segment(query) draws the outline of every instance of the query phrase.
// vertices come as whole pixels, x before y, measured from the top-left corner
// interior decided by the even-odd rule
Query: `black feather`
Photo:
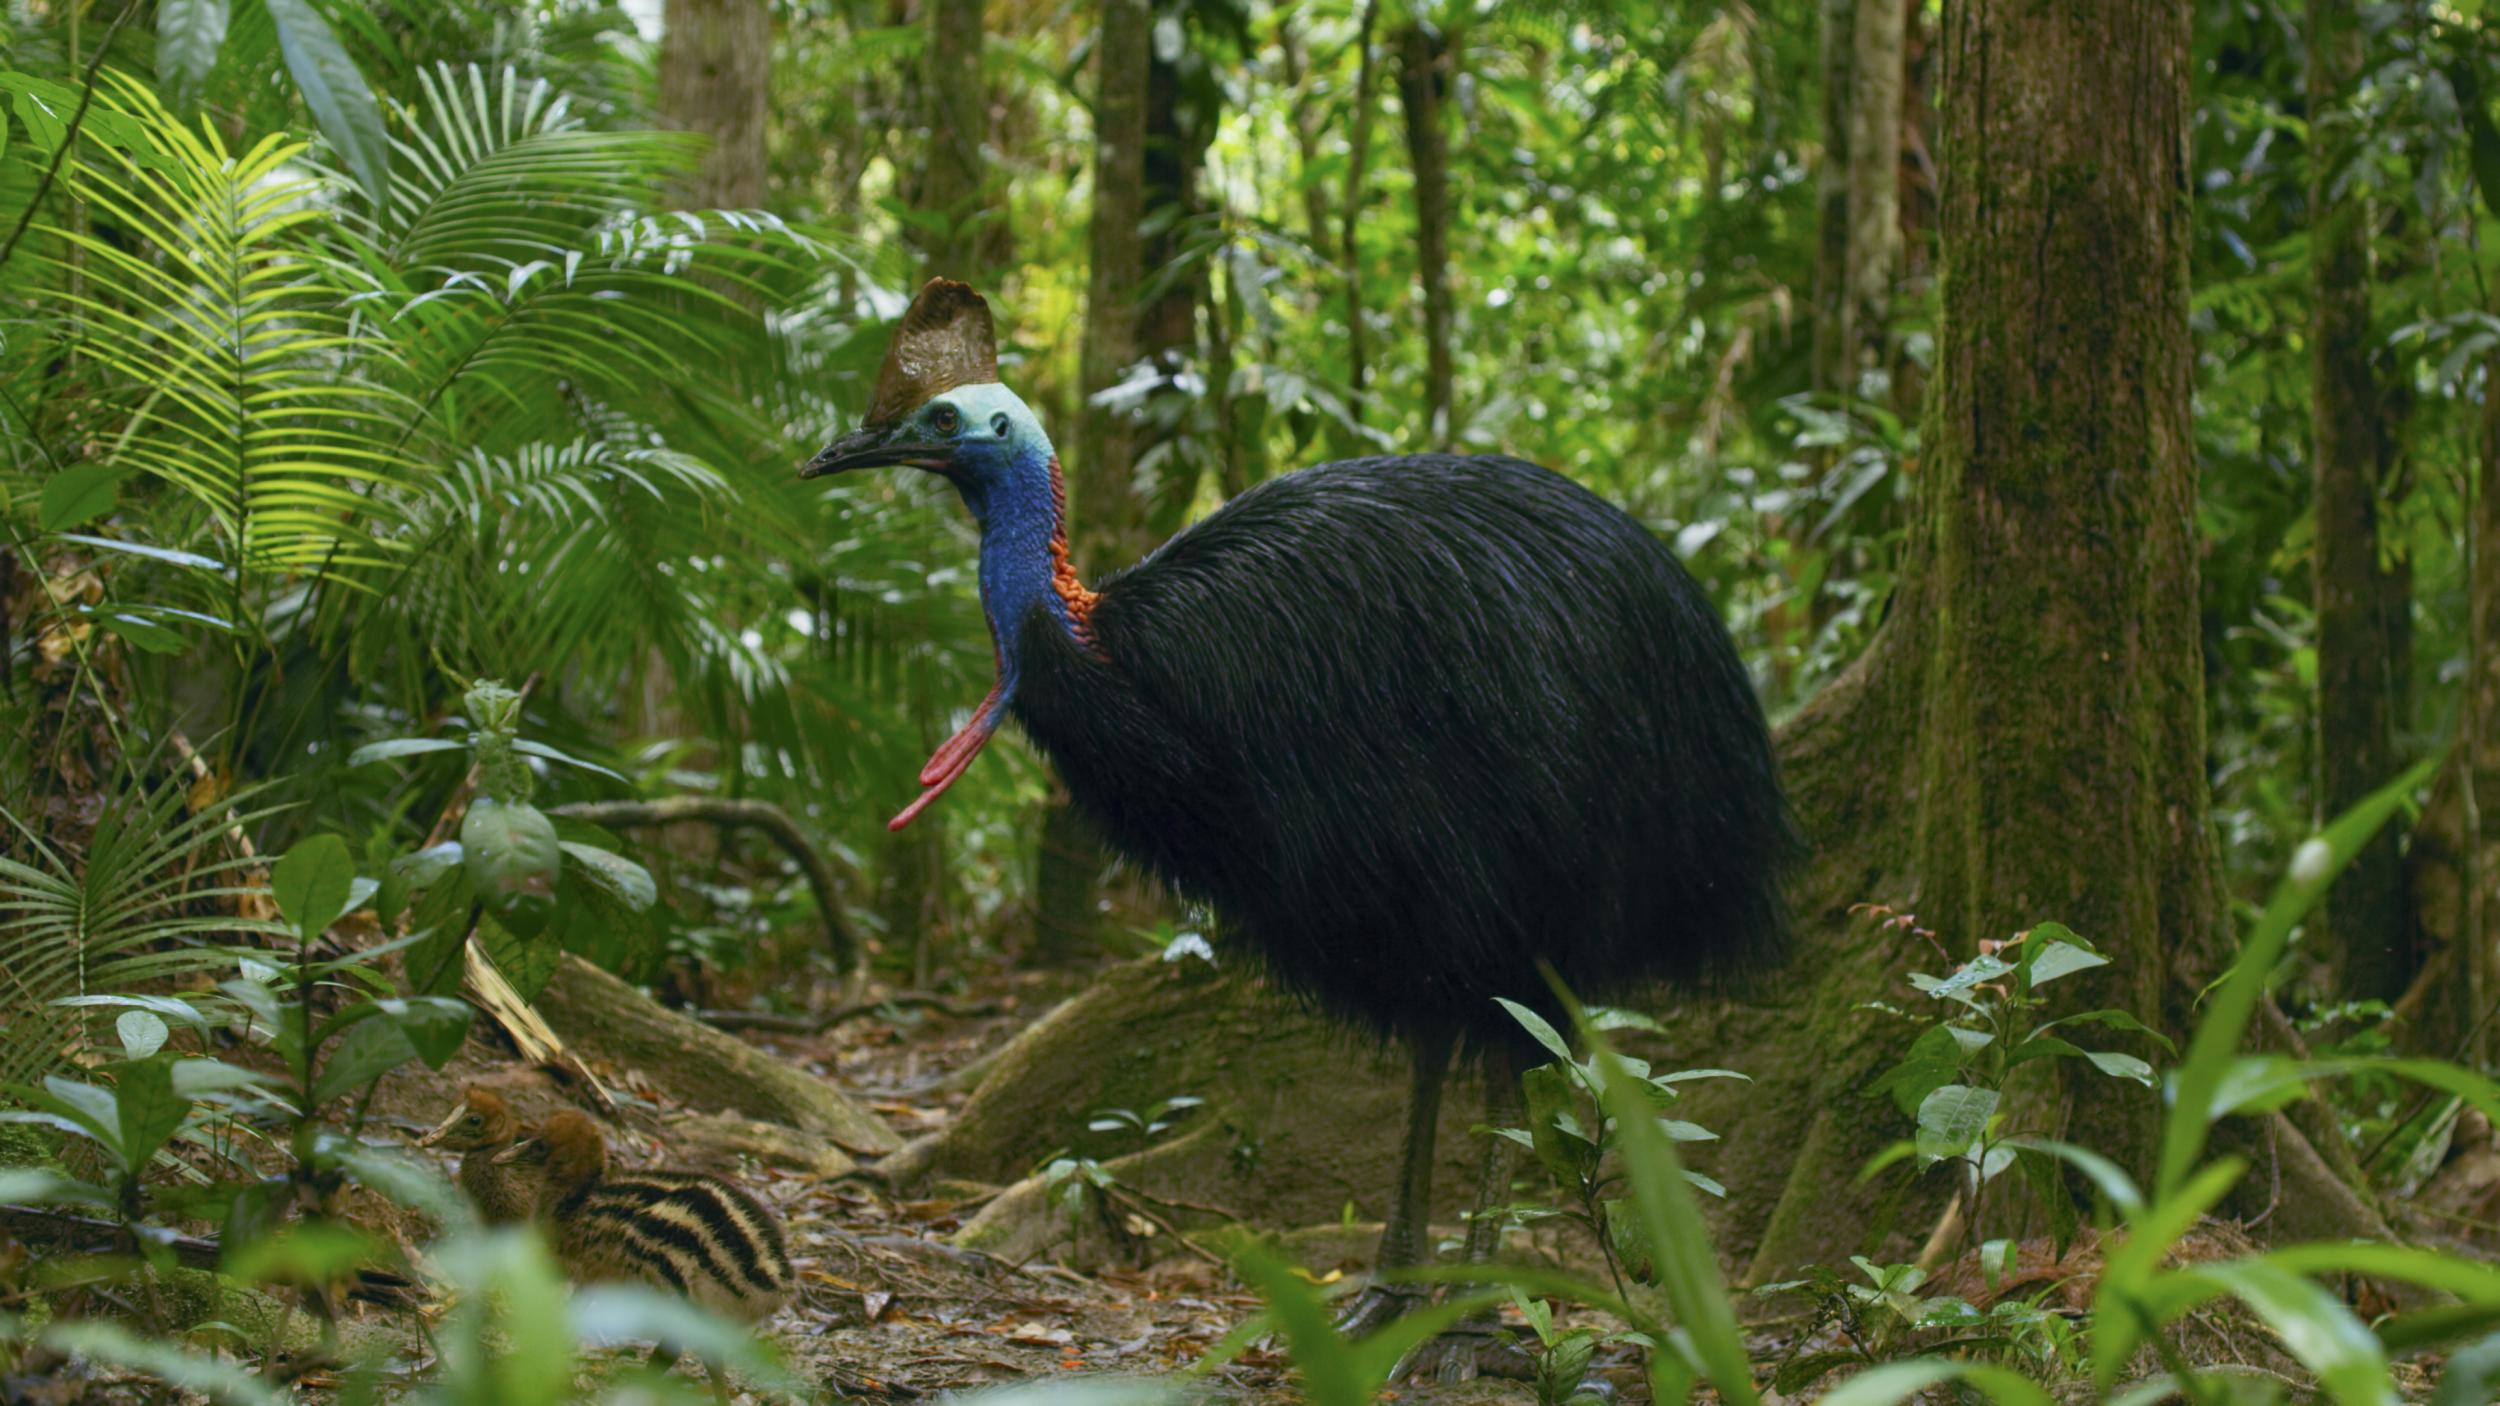
[[[1091,652],[1042,609],[1021,622],[1027,674],[1013,711],[1065,780],[1074,802],[1125,857],[1217,913],[1219,949],[1248,959],[1328,1013],[1382,1035],[1504,1042],[1517,1034],[1495,995],[1553,1012],[1539,961],[1587,999],[1617,999],[1656,983],[1705,984],[1777,962],[1785,949],[1780,878],[1800,849],[1779,791],[1764,716],[1728,634],[1697,583],[1642,524],[1566,478],[1518,460],[1422,455],[1361,459],[1311,468],[1258,486],[1098,587]]]

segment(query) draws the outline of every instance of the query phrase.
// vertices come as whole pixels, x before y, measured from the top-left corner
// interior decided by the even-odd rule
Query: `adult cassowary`
[[[1455,1048],[1495,1055],[1489,1089],[1516,1093],[1511,1060],[1520,1032],[1495,996],[1555,1012],[1541,962],[1579,995],[1604,999],[1659,982],[1693,984],[1774,961],[1783,945],[1779,877],[1795,850],[1759,705],[1728,635],[1695,582],[1643,525],[1562,476],[1511,458],[1411,454],[1330,463],[1264,482],[1091,590],[1068,561],[1060,463],[1034,412],[998,379],[988,305],[965,284],[932,280],[900,322],[864,422],[805,465],[803,475],[907,464],[952,482],[982,530],[979,589],[996,650],[997,684],[919,776],[925,791],[891,823],[900,829],[956,780],[1010,714],[1056,766],[1074,802],[1124,857],[1215,911],[1218,944],[1341,1021],[1407,1045],[1416,1075],[1401,1179],[1378,1256],[1384,1271],[1419,1261],[1441,1080]],[[1363,1328],[1397,1313],[1415,1290],[1375,1282],[1346,1315]],[[1479,1223],[1470,1252],[1490,1252],[1489,1225]],[[1490,1157],[1487,1175],[1507,1184],[1508,1160]]]

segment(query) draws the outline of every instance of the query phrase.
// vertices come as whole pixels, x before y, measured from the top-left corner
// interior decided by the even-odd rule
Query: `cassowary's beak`
[[[415,1145],[421,1147],[431,1146],[448,1135],[467,1112],[466,1104],[455,1106],[449,1115],[438,1125],[414,1141]]]
[[[505,1165],[518,1160],[537,1147],[538,1139],[532,1138],[517,1142],[499,1153],[491,1159],[492,1165]]]
[[[951,470],[955,452],[952,444],[921,441],[901,436],[891,427],[864,427],[839,437],[800,468],[799,475],[804,479],[861,468],[906,465],[944,474]]]

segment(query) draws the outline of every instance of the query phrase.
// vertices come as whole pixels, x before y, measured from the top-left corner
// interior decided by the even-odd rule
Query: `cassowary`
[[[988,305],[965,284],[932,280],[899,323],[864,423],[810,460],[802,475],[905,464],[949,480],[981,527],[979,591],[996,650],[996,686],[920,774],[923,793],[891,823],[899,829],[939,797],[1011,714],[1055,767],[1074,802],[1121,856],[1215,912],[1218,950],[1251,960],[1279,986],[1356,1028],[1402,1042],[1413,1056],[1414,1088],[1401,1177],[1378,1256],[1384,1272],[1419,1261],[1440,1089],[1454,1049],[1492,1057],[1489,1090],[1514,1092],[1518,1028],[1494,997],[1557,1013],[1541,964],[1579,995],[1603,1000],[1658,983],[1699,984],[1776,961],[1782,946],[1781,872],[1796,850],[1759,705],[1729,636],[1694,580],[1642,524],[1561,475],[1510,458],[1407,454],[1325,464],[1264,482],[1090,590],[1069,561],[1060,463],[1032,409],[998,381]],[[1359,1328],[1393,1317],[1415,1290],[1376,1281],[1346,1315]],[[1470,1253],[1490,1252],[1489,1223],[1478,1223]],[[1496,1155],[1486,1170],[1506,1186],[1509,1163]]]

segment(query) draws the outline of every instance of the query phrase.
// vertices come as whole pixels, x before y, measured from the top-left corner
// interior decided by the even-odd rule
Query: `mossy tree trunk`
[[[1453,298],[1448,250],[1450,212],[1448,139],[1443,112],[1455,47],[1447,35],[1420,20],[1401,32],[1399,82],[1414,189],[1418,276],[1422,288],[1426,358],[1424,443],[1430,448],[1446,448],[1454,444]]]
[[[2344,100],[2363,70],[2364,40],[2353,0],[2309,0],[2307,89],[2310,115],[2312,426],[2315,544],[2312,570],[2316,619],[2319,818],[2339,815],[2382,787],[2401,769],[2397,746],[2410,663],[2410,579],[2402,562],[2383,563],[2382,501],[2398,470],[2399,437],[2372,327],[2371,214],[2366,196],[2345,189],[2358,135]],[[2398,826],[2381,830],[2327,894],[2323,915],[2343,994],[2396,1001],[2412,981],[2417,955]]]
[[[987,100],[981,65],[985,0],[932,0],[926,7],[919,94],[928,138],[913,204],[936,222],[913,228],[913,239],[923,256],[924,276],[944,276],[977,283],[983,269],[1004,260],[1000,237],[1005,222],[988,216],[981,148],[987,127]]]

